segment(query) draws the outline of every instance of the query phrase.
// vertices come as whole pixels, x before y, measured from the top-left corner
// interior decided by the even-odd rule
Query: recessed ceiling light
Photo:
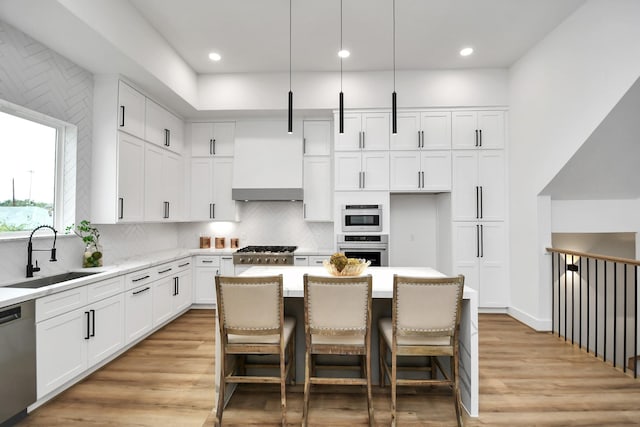
[[[338,52],[338,56],[342,58],[346,58],[350,56],[350,52],[348,50],[344,49],[343,49]]]
[[[211,52],[210,54],[209,52],[209,59],[213,61],[217,61],[221,60],[221,55],[215,52]]]
[[[463,56],[468,56],[472,54],[473,52],[473,48],[469,47],[465,47],[467,48],[463,48],[460,52],[460,55]]]

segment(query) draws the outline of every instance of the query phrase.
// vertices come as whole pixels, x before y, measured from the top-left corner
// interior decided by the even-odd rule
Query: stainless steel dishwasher
[[[6,307],[0,308],[0,426],[11,425],[26,415],[26,408],[36,401],[36,346],[35,323],[35,300]]]

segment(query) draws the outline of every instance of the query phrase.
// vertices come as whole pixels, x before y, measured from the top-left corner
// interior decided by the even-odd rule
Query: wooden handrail
[[[595,254],[563,249],[551,248],[547,247],[546,250],[547,252],[564,254],[569,255],[592,258],[596,259],[601,260],[619,263],[623,263],[638,266],[640,266],[640,260],[608,256]]]

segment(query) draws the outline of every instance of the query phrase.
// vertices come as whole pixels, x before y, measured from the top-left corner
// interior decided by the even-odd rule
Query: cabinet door
[[[166,146],[169,142],[170,133],[169,112],[159,105],[147,98],[146,101],[145,140],[159,146]],[[167,129],[169,132],[165,132]]]
[[[304,157],[304,192],[303,215],[304,219],[308,221],[332,221],[332,203],[333,193],[331,181],[331,158],[327,156],[320,157]]]
[[[172,151],[178,154],[182,154],[184,147],[184,135],[185,131],[184,124],[183,120],[169,112],[168,113],[168,128],[170,131],[169,135],[169,139],[167,148]]]
[[[123,133],[118,133],[118,193],[117,208],[118,222],[141,222],[143,218],[144,202],[145,144],[142,140]]]
[[[450,112],[422,112],[420,119],[422,134],[422,148],[427,149],[431,149],[442,150],[451,148],[451,133],[452,125]]]
[[[481,252],[480,250],[479,277],[480,286],[479,293],[479,306],[484,307],[507,307],[509,302],[509,290],[507,285],[506,264],[506,236],[504,222],[480,222],[480,232]]]
[[[505,142],[505,118],[504,111],[481,111],[477,113],[478,123],[478,129],[482,131],[481,137],[478,145],[482,148],[493,149],[497,148],[500,149],[504,148]]]
[[[480,218],[484,220],[504,220],[506,191],[505,184],[505,167],[504,152],[501,150],[483,150],[478,152],[478,184],[480,187]]]
[[[451,191],[451,153],[449,150],[445,151],[425,151],[420,152],[421,158],[422,190],[427,191]]]
[[[199,304],[216,304],[215,280],[215,276],[220,274],[220,267],[198,267],[195,270],[194,291],[195,289],[194,298],[194,303]]]
[[[220,157],[213,160],[213,196],[212,219],[228,221],[237,221],[237,203],[232,198],[233,161],[233,157]]]
[[[127,344],[132,342],[143,336],[153,328],[153,306],[151,285],[143,285],[126,292],[125,297],[125,340]]]
[[[388,150],[389,146],[390,132],[389,113],[363,113],[362,116],[363,141],[362,148],[365,150]]]
[[[154,327],[163,323],[170,319],[173,313],[173,298],[175,290],[174,284],[175,284],[173,277],[167,277],[154,282],[152,289],[153,301],[153,323]]]
[[[191,132],[191,155],[195,157],[207,157],[213,155],[213,134],[212,123],[202,123],[196,122],[190,124]]]
[[[91,338],[87,341],[88,345],[87,352],[87,367],[90,367],[98,363],[114,353],[124,346],[124,296],[120,294],[88,306],[91,318]]]
[[[420,148],[421,137],[420,136],[420,113],[416,112],[403,112],[401,113],[397,113],[397,134],[395,135],[391,134],[390,145],[390,150],[415,150]]]
[[[140,138],[145,138],[145,96],[140,93],[124,82],[120,81],[118,95],[119,108],[118,115],[118,129]]]
[[[335,163],[335,180],[334,185],[336,191],[347,190],[360,190],[362,185],[361,162],[361,153],[359,152],[337,152],[334,157]]]
[[[233,257],[231,256],[221,256],[220,259],[220,274],[226,276],[234,276],[234,270]]]
[[[326,256],[309,256],[308,262],[309,266],[323,266],[323,262],[324,260],[328,260],[330,258],[330,254]]]
[[[294,266],[308,266],[308,256],[294,256]]]
[[[79,309],[52,318],[36,324],[37,349],[36,353],[37,363],[37,395],[38,399],[85,371],[87,367],[87,345],[85,341],[89,339],[88,322],[90,314],[87,310]]]
[[[391,151],[389,155],[390,157],[390,191],[418,191],[421,187],[420,156],[420,151]]]
[[[477,113],[473,111],[458,111],[452,113],[452,149],[474,149],[478,147],[479,142],[476,136],[478,128],[477,125]]]
[[[181,156],[173,153],[165,152],[163,158],[163,176],[164,198],[167,203],[166,219],[173,221],[181,220],[183,215],[183,199],[184,177],[183,164]]]
[[[344,133],[339,135],[339,127],[336,125],[335,151],[359,150],[361,146],[362,117],[360,113],[344,113]],[[337,124],[339,119],[337,115],[335,122]]]
[[[173,297],[173,314],[178,313],[185,310],[192,305],[192,276],[190,270],[183,270],[174,278],[176,291]]]
[[[463,274],[465,277],[465,287],[469,287],[478,291],[480,290],[479,275],[480,235],[479,223],[474,222],[453,222],[452,246],[453,250],[453,264],[454,274]]]
[[[452,155],[452,167],[453,171],[452,178],[452,220],[477,220],[479,216],[479,204],[478,167],[478,151],[474,150],[462,151],[454,151]]]
[[[303,122],[303,153],[305,156],[330,155],[331,133],[331,123],[328,121],[310,121],[308,120]]]
[[[145,221],[163,221],[166,213],[166,190],[164,187],[164,177],[167,172],[163,170],[163,162],[164,152],[162,148],[151,144],[146,144],[145,157],[144,202],[145,206],[144,213],[144,217]]]
[[[235,127],[235,122],[215,122],[213,125],[213,155],[218,156],[234,156]]]
[[[362,163],[363,179],[362,188],[368,190],[389,190],[389,152],[362,152]]]
[[[213,176],[213,160],[209,158],[192,158],[190,171],[191,175],[190,182],[190,219],[196,221],[202,221],[212,219],[213,211],[212,207],[213,201],[213,187],[215,183]]]

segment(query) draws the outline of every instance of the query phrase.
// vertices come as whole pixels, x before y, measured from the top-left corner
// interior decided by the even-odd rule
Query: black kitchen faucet
[[[34,268],[32,261],[32,255],[33,251],[48,251],[48,249],[33,249],[32,238],[35,232],[40,229],[45,228],[51,229],[54,233],[54,239],[52,248],[50,249],[51,253],[51,257],[49,261],[53,262],[57,261],[56,256],[56,250],[55,245],[57,237],[57,231],[52,226],[46,225],[40,225],[33,230],[29,238],[27,252],[28,250],[28,256],[26,270],[26,277],[29,278],[33,277],[34,272],[40,271],[40,267],[38,267],[37,260]]]

